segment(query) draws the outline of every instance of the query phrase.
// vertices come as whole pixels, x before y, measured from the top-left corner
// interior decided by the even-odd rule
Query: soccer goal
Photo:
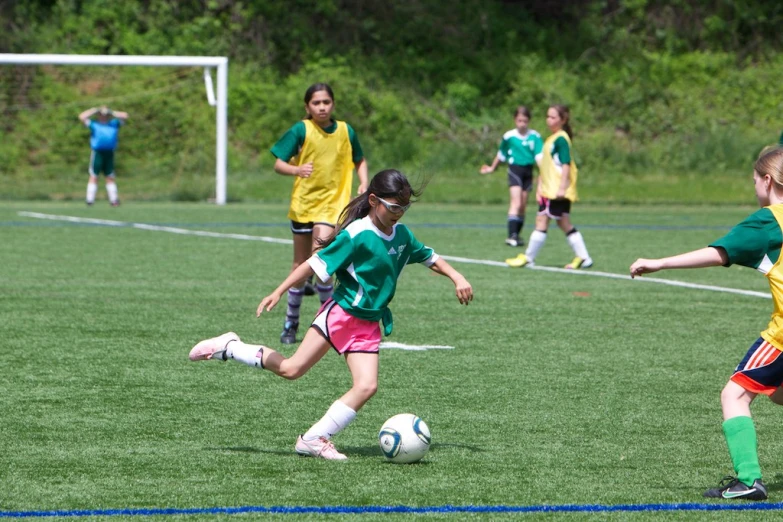
[[[63,177],[87,171],[89,144],[83,127],[79,126],[77,117],[83,110],[101,105],[129,113],[128,127],[121,130],[116,165],[119,185],[143,173],[151,192],[159,190],[180,199],[198,199],[205,195],[221,206],[227,202],[227,101],[228,61],[227,57],[70,55],[46,54],[0,54],[0,158],[0,177],[12,171],[29,179],[39,179],[42,187],[62,187]],[[216,107],[213,121],[212,110],[199,109],[200,104]],[[213,85],[212,70],[216,70],[217,86]],[[214,172],[214,193],[209,186]],[[79,182],[77,192],[83,191]]]

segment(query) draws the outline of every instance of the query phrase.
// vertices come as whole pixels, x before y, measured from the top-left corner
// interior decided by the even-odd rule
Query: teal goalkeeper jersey
[[[391,315],[388,306],[395,294],[397,281],[404,267],[412,263],[422,263],[429,267],[437,261],[438,255],[430,248],[419,242],[405,225],[396,224],[390,235],[386,235],[375,226],[368,216],[353,222],[338,234],[332,243],[312,256],[307,262],[322,281],[334,275],[338,283],[334,291],[333,298],[346,312],[361,319],[384,322],[386,336],[391,333]]]

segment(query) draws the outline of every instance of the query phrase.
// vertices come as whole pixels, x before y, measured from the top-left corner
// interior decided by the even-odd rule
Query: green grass
[[[196,341],[232,329],[246,339],[291,352],[277,343],[284,306],[257,320],[254,313],[259,300],[284,278],[290,265],[291,246],[47,221],[18,216],[20,210],[288,238],[284,205],[126,204],[113,210],[102,201],[90,209],[75,203],[13,202],[0,207],[0,339],[0,387],[3,393],[0,511],[234,506],[631,504],[701,502],[701,492],[732,470],[720,429],[719,393],[734,367],[768,321],[771,300],[624,280],[453,263],[474,285],[476,302],[460,308],[448,280],[415,265],[403,273],[394,303],[395,333],[389,340],[412,344],[446,344],[456,349],[419,352],[382,350],[379,392],[334,443],[350,457],[346,464],[300,458],[292,452],[296,435],[308,428],[351,383],[343,360],[332,352],[299,381],[289,382],[238,364],[189,363],[186,355]],[[600,271],[624,274],[635,258],[670,254],[704,246],[752,211],[752,207],[606,206],[576,205],[574,215]],[[505,206],[421,204],[405,217],[418,237],[441,254],[498,261],[514,252],[503,244]],[[422,416],[433,431],[433,446],[423,464],[403,466],[385,464],[376,443],[377,430],[388,416],[407,410]],[[776,436],[780,413],[763,397],[754,406],[762,467],[774,502],[783,499],[783,441]],[[760,291],[766,290],[765,279],[750,269],[712,269],[663,273],[662,278]],[[611,520],[720,520],[726,513],[679,513],[526,515],[524,519]],[[554,228],[538,260],[541,265],[562,266],[573,257],[560,232]],[[778,519],[779,512],[732,512],[735,520]],[[487,515],[427,515],[434,519],[486,519]],[[415,515],[376,515],[366,519],[413,520]],[[310,297],[303,306],[303,317],[313,315],[318,304]],[[274,519],[327,519],[335,516],[285,515]],[[492,514],[497,521],[521,517]],[[111,521],[134,517],[94,517]]]
[[[634,174],[607,167],[580,170],[579,192],[582,203],[619,204],[687,204],[695,200],[702,204],[753,204],[753,195],[748,191],[752,178],[752,161],[745,170],[736,172],[715,172],[705,176],[698,173],[651,171]],[[426,197],[429,202],[479,204],[507,204],[508,194],[505,170],[502,166],[492,175],[482,176],[477,173],[482,160],[476,160],[475,164],[443,165],[416,164],[399,166],[418,184],[426,183]],[[200,172],[190,172],[169,176],[148,175],[131,171],[122,165],[122,151],[118,156],[117,179],[121,198],[126,201],[149,202],[163,201],[194,202],[215,200],[215,175],[211,165]],[[67,167],[22,170],[12,175],[0,173],[0,200],[83,201],[87,180],[86,169]],[[275,174],[269,161],[265,159],[248,169],[229,169],[227,195],[229,201],[252,203],[263,202],[282,203],[289,201],[292,184],[291,178]],[[381,169],[378,163],[370,163],[370,176]],[[99,190],[104,191],[102,179]],[[354,186],[359,183],[354,175]]]

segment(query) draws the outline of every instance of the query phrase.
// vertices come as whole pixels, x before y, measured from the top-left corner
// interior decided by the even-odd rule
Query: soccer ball
[[[416,415],[405,413],[393,416],[384,423],[379,432],[379,445],[386,459],[394,463],[412,463],[421,460],[429,449],[431,439],[430,430],[424,421]]]

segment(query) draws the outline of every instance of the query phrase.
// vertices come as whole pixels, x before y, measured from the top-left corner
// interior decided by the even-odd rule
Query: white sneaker
[[[329,460],[347,460],[347,456],[337,451],[333,443],[324,437],[309,441],[305,441],[301,435],[296,440],[295,451],[300,455],[317,457]]]
[[[193,347],[189,354],[190,361],[209,360],[214,359],[226,361],[226,347],[230,341],[240,341],[239,336],[233,332],[228,332],[217,337],[201,341]]]

